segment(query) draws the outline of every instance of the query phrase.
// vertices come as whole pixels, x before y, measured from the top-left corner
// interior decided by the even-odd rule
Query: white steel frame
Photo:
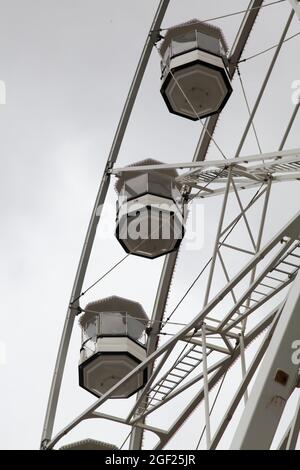
[[[190,323],[182,328],[158,348],[158,340],[178,253],[172,253],[165,258],[151,319],[152,328],[147,345],[147,358],[129,374],[54,436],[53,428],[64,369],[75,317],[80,311],[80,296],[98,224],[112,175],[119,176],[130,168],[114,168],[135,100],[153,47],[159,38],[159,30],[170,0],[161,0],[156,13],[139,62],[121,117],[112,146],[91,217],[72,292],[54,372],[42,436],[41,449],[52,449],[62,437],[83,421],[89,419],[109,420],[131,427],[130,449],[142,448],[143,432],[153,432],[158,438],[157,449],[164,448],[199,404],[204,400],[207,448],[216,448],[227,427],[232,415],[243,397],[247,407],[254,399],[248,396],[247,388],[277,331],[277,327],[290,302],[289,294],[286,303],[282,301],[248,332],[246,327],[248,318],[254,316],[260,308],[295,281],[300,267],[300,212],[267,243],[262,248],[262,239],[270,194],[273,183],[300,179],[300,149],[283,150],[285,144],[299,108],[296,106],[286,129],[278,151],[241,158],[240,153],[267,85],[293,17],[294,9],[290,14],[248,121],[235,157],[224,161],[204,161],[219,117],[215,115],[206,120],[192,162],[135,167],[135,172],[162,168],[175,168],[179,170],[178,182],[183,185],[187,197],[191,200],[196,196],[203,198],[218,196],[222,197],[222,203],[203,307]],[[229,368],[239,359],[241,363],[243,379],[217,430],[213,434],[210,424],[210,390],[223,379]],[[149,371],[149,379],[125,419],[98,411],[99,407],[130,378],[145,368]],[[200,388],[169,428],[152,426],[146,423],[146,418],[198,383]],[[263,0],[251,0],[242,22],[229,57],[229,74],[233,77]],[[224,248],[247,254],[251,258],[232,279],[222,253]],[[227,236],[240,220],[245,224],[252,246],[251,250],[228,243]],[[280,444],[280,448],[294,448],[299,430],[299,404],[295,415]],[[263,331],[267,333],[252,363],[247,369],[245,359],[245,350]],[[226,284],[218,293],[211,298],[211,288],[218,260],[225,276]],[[247,211],[262,199],[262,208],[257,210],[260,220],[258,232],[256,236],[247,218]],[[229,194],[236,198],[240,211],[228,225],[224,224]],[[248,205],[244,206],[240,196],[241,190],[260,188]],[[187,347],[171,366],[167,359],[172,357],[174,346],[182,343]],[[226,298],[232,298],[233,306],[224,310],[224,315],[214,314],[218,306]],[[244,287],[243,294],[237,294],[236,288],[249,278],[248,287]],[[246,432],[253,430],[253,424],[243,419],[243,428]],[[275,429],[264,429],[270,436]],[[213,179],[211,185],[205,189],[205,184]],[[257,405],[261,397],[257,394],[255,398]],[[222,341],[217,342],[213,340],[214,335]]]

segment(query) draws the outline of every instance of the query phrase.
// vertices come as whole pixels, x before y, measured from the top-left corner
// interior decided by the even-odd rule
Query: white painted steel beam
[[[242,157],[226,159],[226,161],[218,159],[218,160],[199,161],[187,162],[182,162],[166,164],[159,164],[139,166],[129,166],[116,168],[109,170],[110,173],[116,175],[125,172],[142,172],[156,170],[172,169],[199,168],[204,169],[212,167],[222,168],[231,166],[232,165],[237,166],[241,164],[248,164],[261,162],[261,167],[264,168],[266,161],[273,160],[278,160],[277,164],[285,162],[280,160],[287,157],[291,157],[293,161],[296,160],[300,160],[300,148],[294,148],[296,149],[282,150],[259,154],[254,154]]]

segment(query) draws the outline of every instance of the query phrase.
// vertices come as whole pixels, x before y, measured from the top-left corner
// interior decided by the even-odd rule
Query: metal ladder
[[[161,402],[183,382],[203,361],[202,347],[198,345],[193,345],[183,352],[173,365],[152,387],[149,391],[145,399],[141,404],[137,411],[138,416],[141,412],[142,413]],[[206,355],[208,355],[213,351],[208,350]]]
[[[239,308],[243,307],[244,310],[240,313],[235,313],[230,322],[237,320],[241,313],[244,314],[255,308],[255,309],[259,307],[268,300],[293,281],[300,268],[300,244],[298,240],[297,243],[290,248],[282,257],[275,266],[273,266],[263,279],[250,294],[244,302]]]

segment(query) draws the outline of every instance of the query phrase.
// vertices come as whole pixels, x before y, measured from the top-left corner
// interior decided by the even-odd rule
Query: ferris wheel
[[[254,104],[250,106],[240,69],[245,47],[262,8],[271,8],[280,1],[267,3],[262,0],[251,0],[247,9],[239,13],[242,18],[235,40],[230,50],[222,31],[216,24],[217,18],[206,20],[195,19],[167,28],[161,27],[170,1],[161,0],[158,7],[142,52],[115,135],[91,216],[67,312],[53,376],[41,442],[41,449],[140,449],[145,448],[164,449],[182,428],[197,409],[202,410],[195,443],[190,448],[217,449],[230,428],[231,449],[270,449],[286,408],[294,396],[292,418],[281,432],[280,449],[296,449],[300,427],[300,396],[297,389],[300,385],[300,271],[300,212],[266,241],[265,231],[273,187],[300,179],[300,148],[286,149],[286,143],[295,122],[300,105],[299,99],[283,129],[279,147],[268,153],[262,153],[254,121],[284,43],[293,37],[289,32],[292,22],[300,21],[300,2],[289,0],[289,15],[277,44],[271,48],[273,56]],[[152,51],[159,56],[161,65],[160,92],[168,110],[180,119],[200,122],[201,133],[193,158],[186,161],[167,163],[148,158],[134,160],[130,165],[118,167],[116,163],[127,127]],[[165,313],[177,259],[184,256],[189,219],[193,217],[193,207],[199,199],[205,204],[214,199],[220,201],[220,210],[214,214],[215,230],[212,248],[194,280],[171,312]],[[163,256],[163,265],[151,315],[136,299],[120,297],[116,286],[114,295],[83,303],[83,296],[112,271],[117,269],[129,257],[144,257],[149,262]],[[97,230],[101,232],[101,217],[110,184],[115,184],[117,194],[115,236],[124,250],[124,256],[92,285],[83,287]],[[79,386],[94,398],[94,402],[54,435],[53,430],[70,341],[77,319],[81,330],[78,376]],[[215,138],[216,126],[235,91],[234,76],[241,85],[249,116],[235,155],[226,155]],[[61,445],[59,441],[82,423],[101,422],[104,440],[86,439]],[[202,290],[201,303],[189,322],[179,321],[175,315],[177,309],[197,287]],[[123,445],[105,439],[105,422],[112,422],[127,432]],[[253,132],[259,150],[257,154],[242,156],[241,152],[249,132]],[[216,159],[206,159],[210,145],[216,150]],[[114,399],[122,402],[122,413],[114,412]]]

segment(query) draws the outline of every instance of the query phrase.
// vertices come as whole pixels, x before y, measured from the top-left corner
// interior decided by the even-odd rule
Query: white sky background
[[[118,0],[0,0],[0,79],[6,82],[8,103],[0,105],[1,225],[1,346],[7,351],[0,367],[0,448],[38,448],[56,354],[74,277],[95,196],[126,95],[157,5],[158,1]],[[160,58],[154,50],[121,150],[118,166],[150,157],[166,162],[191,161],[201,128],[200,124],[169,114],[159,92]],[[291,83],[300,79],[299,60],[299,37],[285,44],[254,123],[264,152],[277,150],[293,108]],[[89,295],[85,301],[116,294],[140,301],[150,316],[163,259],[152,261],[131,257]],[[204,204],[204,246],[196,251],[181,250],[168,307],[170,312],[201,268],[212,244],[220,201],[212,200]],[[69,356],[57,422],[61,427],[90,403],[93,397],[78,387],[79,329],[76,325]],[[204,19],[247,8],[248,0],[220,1],[172,0],[163,25],[167,27],[194,18]],[[235,91],[223,113],[214,136],[227,156],[233,157],[248,116],[236,76],[232,85]],[[290,11],[288,2],[262,10],[245,51],[245,57],[277,43]],[[85,286],[96,279],[124,255],[113,235],[115,194],[112,187],[108,200],[108,239],[98,234]],[[265,241],[299,210],[299,188],[297,183],[287,183],[273,188]],[[253,104],[272,55],[268,53],[241,65],[241,71],[250,103]],[[74,433],[75,438],[94,437],[120,445],[128,431],[113,424],[101,421],[85,424]],[[197,413],[189,423],[189,433],[182,432],[172,442],[173,448],[194,448],[203,425]],[[176,319],[185,322],[198,313],[203,291],[200,286],[194,290],[190,300],[179,309]],[[214,22],[222,27],[230,47],[238,28],[242,15]],[[299,147],[299,115],[285,148]],[[257,147],[251,131],[242,155],[257,153]],[[105,411],[117,406],[121,413],[123,403],[118,401],[104,406]],[[299,31],[300,22],[294,19],[288,35]],[[213,144],[208,158],[220,158]],[[230,400],[230,388],[226,388],[224,402]],[[73,441],[69,436],[63,442]]]

